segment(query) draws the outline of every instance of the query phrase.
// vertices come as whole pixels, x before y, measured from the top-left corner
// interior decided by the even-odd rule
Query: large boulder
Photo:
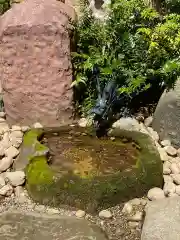
[[[71,217],[60,216],[56,214],[52,215],[48,214],[36,213],[11,210],[0,214],[0,240],[10,239],[17,240],[23,239],[30,240],[66,240],[71,239],[78,240],[82,239],[83,240],[107,240],[107,239],[103,231],[96,225],[91,223],[84,219],[78,219]]]
[[[73,93],[70,87],[72,79],[72,70],[70,54],[70,35],[68,30],[70,19],[75,20],[75,13],[73,8],[59,1],[53,0],[26,0],[19,4],[16,4],[1,17],[0,32],[0,38],[1,42],[0,47],[1,56],[0,65],[0,72],[2,84],[4,102],[7,115],[7,120],[10,125],[15,123],[22,124],[31,124],[37,121],[45,125],[55,126],[65,122],[66,123],[71,121],[72,111],[72,103]]]
[[[179,216],[180,208],[180,198],[178,197],[170,197],[172,198],[167,198],[155,201],[149,202],[146,208],[146,214],[145,221],[143,227],[142,233],[141,240],[179,240],[180,238],[179,228],[180,220],[180,214]]]
[[[157,131],[160,136],[161,140],[167,139],[171,140],[172,144],[177,147],[180,147],[180,81],[178,80],[174,88],[169,91],[165,91],[162,95],[160,99],[154,114],[154,118],[153,121],[152,126],[155,131]]]

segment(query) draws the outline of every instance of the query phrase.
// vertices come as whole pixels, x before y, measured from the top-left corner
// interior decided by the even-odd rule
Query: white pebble
[[[22,126],[21,128],[22,132],[26,132],[31,129],[30,128],[29,126]]]
[[[158,147],[157,149],[158,149],[160,156],[161,160],[164,162],[169,160],[169,158],[166,152],[163,148]]]
[[[174,182],[178,185],[180,185],[180,174],[172,174],[171,176]]]
[[[174,192],[178,193],[176,194],[180,196],[180,185],[176,186],[176,191]]]
[[[13,137],[16,138],[22,138],[23,136],[23,132],[18,130],[11,132],[11,135],[10,133],[9,138]]]
[[[23,139],[23,133],[20,131],[14,131],[10,133],[9,138],[10,141],[13,147],[14,146],[15,148],[19,148],[23,140],[22,137]]]
[[[171,162],[180,163],[180,157],[172,157],[171,160]]]
[[[34,124],[33,127],[36,128],[43,128],[42,124],[38,122]]]
[[[7,179],[10,184],[15,187],[19,186],[24,184],[25,180],[25,173],[22,171],[17,171],[13,172],[9,172],[5,173],[5,179]]]
[[[11,127],[11,131],[21,131],[21,127],[16,125],[14,125]]]
[[[5,122],[0,122],[0,135],[1,135],[10,130],[8,124],[4,121]]]
[[[154,201],[152,200],[157,200],[165,198],[164,191],[160,188],[155,187],[155,188],[150,189],[148,192],[147,196],[149,200]]]
[[[141,199],[141,205],[145,206],[147,204],[148,200],[144,199]]]
[[[78,125],[81,127],[86,127],[88,124],[88,120],[86,118],[82,118],[78,121]]]
[[[164,182],[173,182],[173,180],[171,176],[167,175],[163,175]]]
[[[176,187],[174,183],[172,182],[167,182],[164,184],[163,191],[164,189],[164,193],[167,197],[168,196],[172,194],[175,193]]]
[[[175,192],[173,193],[171,193],[167,196],[170,197],[177,197],[179,195]]]
[[[36,205],[35,207],[35,211],[41,212],[45,212],[46,211],[46,207],[43,205]]]
[[[9,148],[5,150],[5,155],[8,157],[12,158],[16,157],[19,153],[19,150],[13,146],[9,147]]]
[[[164,149],[169,156],[176,156],[177,155],[177,151],[174,147],[170,146],[165,146]]]
[[[126,202],[128,203],[125,203],[123,209],[122,208],[122,213],[127,214],[131,214],[131,213],[133,209],[133,207],[131,203],[130,202]]]
[[[5,171],[12,165],[13,161],[14,160],[10,157],[6,157],[2,158],[2,160],[0,162],[0,172],[4,172]]]
[[[176,174],[180,173],[180,170],[177,164],[176,163],[172,163],[170,167],[172,174]]]
[[[135,198],[129,201],[132,205],[137,206],[141,204],[141,199],[137,198]]]
[[[99,212],[99,217],[102,219],[108,219],[112,218],[112,213],[108,210],[103,210]]]
[[[170,174],[171,172],[171,168],[170,170],[171,163],[169,161],[165,161],[167,162],[164,162],[163,167],[163,174]]]
[[[147,128],[151,135],[151,136],[154,140],[158,142],[159,140],[159,136],[157,132],[155,131],[150,127]]]
[[[161,142],[162,147],[171,146],[171,141],[167,139],[162,141]]]
[[[59,214],[61,212],[57,209],[48,207],[46,210],[47,213],[52,214]]]
[[[11,196],[13,192],[13,187],[10,185],[8,184],[4,186],[0,189],[0,195],[5,196]]]
[[[150,116],[149,117],[145,119],[144,124],[146,127],[150,127],[152,124],[153,118],[154,117]]]
[[[75,211],[77,212],[75,213],[76,217],[81,218],[83,218],[85,215],[86,214],[85,211],[81,210],[77,210],[79,211]]]

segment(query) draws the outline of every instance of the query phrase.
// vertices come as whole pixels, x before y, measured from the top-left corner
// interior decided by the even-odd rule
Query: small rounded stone
[[[75,215],[77,216],[75,217],[82,218],[86,215],[85,211],[81,210],[77,210],[79,211],[76,211]]]
[[[167,196],[170,197],[177,197],[179,195],[175,192],[173,193],[171,193]]]
[[[38,122],[34,124],[33,127],[36,128],[43,128],[42,124]]]
[[[78,125],[81,127],[86,127],[88,123],[88,120],[86,118],[82,118],[78,121]]]
[[[21,127],[17,125],[12,125],[11,130],[12,131],[21,131]]]
[[[35,211],[41,212],[45,212],[46,208],[44,205],[36,205],[35,207]]]
[[[161,160],[164,162],[169,160],[169,158],[165,150],[164,149],[164,148],[159,147],[156,149],[158,149],[160,156]]]
[[[173,182],[173,180],[171,176],[169,175],[163,175],[164,182]]]
[[[127,214],[131,214],[131,213],[133,209],[133,207],[131,203],[130,202],[126,202],[128,203],[125,203],[123,209],[122,208],[122,213]]]
[[[148,192],[147,196],[149,200],[154,201],[152,200],[157,200],[165,198],[164,191],[160,188],[155,187],[155,188],[150,189]]]
[[[141,204],[141,199],[137,198],[135,198],[129,201],[132,205],[137,206]]]
[[[170,146],[165,146],[164,149],[169,156],[176,156],[177,155],[177,151],[174,147]]]
[[[59,210],[57,209],[48,207],[46,210],[47,213],[52,214],[59,214]]]
[[[166,196],[173,195],[171,194],[175,193],[176,187],[174,183],[172,182],[167,182],[164,184],[163,191],[164,189],[164,193]]]
[[[108,210],[103,210],[99,212],[99,217],[102,219],[108,219],[112,218],[112,213]]]
[[[146,118],[144,122],[144,124],[146,127],[150,127],[152,125],[153,117],[151,116],[147,118]]]
[[[12,195],[13,191],[13,187],[11,185],[7,184],[8,185],[4,185],[0,190],[0,195],[4,196],[8,196],[7,197]]]
[[[30,128],[29,126],[22,126],[21,128],[22,132],[26,132],[31,129]]]
[[[162,147],[171,146],[171,141],[167,139],[162,141],[161,142]]]
[[[171,163],[169,161],[165,161],[167,162],[164,162],[163,167],[163,174],[170,174],[171,172],[171,168],[170,170]]]
[[[179,174],[180,172],[180,170],[177,164],[173,162],[170,167],[170,169],[173,175],[174,174]]]
[[[179,195],[180,197],[180,185],[176,186],[176,191],[175,191],[177,195]]]
[[[178,185],[180,185],[180,174],[172,174],[171,176],[174,182]]]
[[[115,137],[111,137],[110,140],[114,141],[115,139]]]
[[[147,204],[148,200],[144,199],[141,199],[141,205],[145,206]]]

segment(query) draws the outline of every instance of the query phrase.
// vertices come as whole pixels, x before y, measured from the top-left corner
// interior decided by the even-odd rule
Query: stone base
[[[0,240],[10,239],[17,240],[23,239],[30,240],[65,240],[69,239],[80,240],[80,239],[87,240],[107,240],[103,232],[95,225],[90,224],[88,221],[84,220],[77,219],[72,217],[61,217],[57,215],[53,215],[33,213],[28,213],[13,211],[12,213],[11,211],[0,214]]]

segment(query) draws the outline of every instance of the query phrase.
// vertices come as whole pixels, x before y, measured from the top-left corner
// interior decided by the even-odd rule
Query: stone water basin
[[[87,129],[74,126],[67,126],[58,128],[39,130],[41,129],[33,129],[26,133],[23,143],[19,160],[26,162],[25,170],[27,177],[26,187],[31,197],[36,201],[40,203],[58,207],[59,206],[66,205],[82,209],[92,213],[103,208],[107,208],[123,202],[135,197],[143,196],[151,187],[162,187],[162,163],[154,145],[149,137],[141,133],[136,132],[124,131],[116,129],[109,132],[109,136],[98,139],[92,129]]]

